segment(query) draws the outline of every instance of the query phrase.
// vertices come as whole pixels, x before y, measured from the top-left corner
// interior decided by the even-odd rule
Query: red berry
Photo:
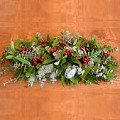
[[[40,58],[40,62],[43,62],[45,60],[41,59]]]
[[[83,61],[86,62],[86,58],[84,58]]]
[[[67,52],[64,52],[64,55],[67,55]]]
[[[68,49],[66,49],[65,52],[68,53]]]
[[[85,49],[85,46],[81,46],[81,49]]]
[[[108,51],[107,55],[110,56],[110,53]]]
[[[108,52],[103,52],[103,56],[108,57],[106,56],[110,56],[110,53]]]
[[[39,56],[36,56],[37,61],[39,58],[40,60]]]
[[[41,59],[44,59],[44,56],[42,56]]]
[[[50,47],[50,52],[54,53],[53,52],[55,51],[51,48]]]
[[[34,57],[34,61],[37,61],[36,57],[35,59]]]
[[[84,63],[87,63],[91,60],[87,57],[83,59]]]
[[[84,63],[81,65],[86,66],[86,63]]]
[[[56,47],[53,47],[54,53],[56,51]]]
[[[46,44],[45,44],[42,46],[46,46]]]
[[[70,48],[69,52],[72,53],[72,50]]]
[[[63,47],[61,46],[60,45],[60,49],[63,50]]]
[[[88,51],[89,50],[86,46],[85,50]]]
[[[22,48],[23,51],[27,50],[25,49],[27,48]]]
[[[34,65],[37,65],[37,63],[38,62],[34,61]]]

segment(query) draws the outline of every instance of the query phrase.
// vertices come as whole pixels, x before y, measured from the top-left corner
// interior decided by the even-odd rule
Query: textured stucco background
[[[5,47],[9,44],[11,40],[14,40],[17,35],[24,38],[30,39],[30,36],[34,34],[39,31],[44,35],[47,33],[54,34],[59,34],[61,29],[67,29],[72,32],[78,31],[82,34],[84,33],[87,38],[90,34],[94,34],[100,41],[104,41],[114,47],[120,47],[120,0],[0,0],[0,56]],[[25,88],[26,83],[21,84],[18,82],[14,84],[11,84],[5,88],[0,86],[0,120],[120,120],[120,77],[118,77],[114,84],[102,83],[98,86],[94,85],[86,86],[84,84],[72,87],[67,87],[63,88],[59,82],[58,82],[53,85],[49,83],[42,90],[37,83],[31,88]],[[12,75],[8,74],[0,78],[0,85]],[[120,52],[114,54],[120,62]]]

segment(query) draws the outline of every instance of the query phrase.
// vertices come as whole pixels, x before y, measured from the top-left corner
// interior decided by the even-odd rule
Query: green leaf
[[[87,66],[89,67],[85,68],[85,71],[81,77],[83,79],[84,79],[91,69],[91,66]]]
[[[66,57],[67,56],[63,57],[61,61],[61,65],[64,65],[62,64],[66,63]]]
[[[30,72],[26,71],[25,74],[28,79],[30,75]]]
[[[8,54],[13,55],[14,55],[14,52],[8,52]]]
[[[89,80],[85,80],[85,83],[88,85],[92,84],[91,83],[91,81]]]
[[[96,76],[92,75],[89,75],[85,77],[85,83],[88,84],[98,84],[98,81],[96,80]]]
[[[9,55],[5,57],[7,58],[5,59],[14,59],[14,55]]]
[[[62,59],[64,54],[64,53],[66,50],[66,49],[65,47],[62,51],[61,56]]]
[[[26,78],[26,77],[23,73],[22,75],[21,73],[20,82],[23,82]]]
[[[57,74],[58,76],[61,75],[61,74],[63,70],[63,68],[61,67],[57,70]]]
[[[100,57],[94,57],[95,62],[100,63],[102,62]]]
[[[22,69],[18,69],[18,71],[17,69],[13,77],[14,78],[20,77],[23,71]]]
[[[95,40],[94,37],[94,35],[91,35],[91,40]]]
[[[92,57],[96,57],[100,55],[101,51],[98,51],[94,52],[94,48],[90,54]]]
[[[37,70],[38,69],[40,68],[42,64],[40,63],[39,62],[36,66]]]
[[[47,40],[50,41],[51,41],[51,39],[49,35],[49,33],[47,36]]]
[[[101,58],[97,56],[99,56],[101,52],[102,51],[98,51],[94,52],[94,48],[90,54],[90,57],[94,59],[96,61],[94,62],[101,63]]]
[[[56,62],[54,62],[54,65],[58,66],[60,62],[60,60]]]
[[[15,51],[13,50],[15,50],[14,46],[14,42],[12,40],[11,45],[11,50]]]
[[[79,60],[75,59],[71,59],[72,62],[78,64],[81,68],[81,62]]]
[[[92,70],[96,70],[101,68],[98,66],[92,66]]]
[[[66,79],[64,75],[63,76],[62,74],[60,79],[63,86],[64,88],[65,80]]]
[[[73,45],[76,45],[77,41],[77,38],[73,43]]]
[[[51,47],[47,46],[46,45],[45,49],[49,54],[49,48]]]
[[[69,80],[74,84],[78,84],[79,80],[80,79],[74,77]]]
[[[32,36],[33,40],[34,41],[38,43],[41,41],[35,36]]]
[[[15,59],[27,65],[31,65],[31,63],[27,60],[24,59],[20,57],[15,57]]]
[[[34,71],[35,73],[35,68],[33,67],[28,67],[30,68],[26,69],[25,74],[27,78],[31,76],[29,75],[34,75],[35,74]]]
[[[50,58],[46,60],[42,63],[44,64],[48,64],[53,62],[55,60]]]
[[[57,46],[59,42],[58,37],[59,36],[55,36],[53,42],[52,46]]]
[[[76,46],[78,50],[80,47],[81,41],[78,41],[75,46]]]
[[[20,44],[21,44],[26,47],[31,47],[31,46],[33,42],[34,41],[29,40],[25,40],[17,37],[16,39],[19,45]]]

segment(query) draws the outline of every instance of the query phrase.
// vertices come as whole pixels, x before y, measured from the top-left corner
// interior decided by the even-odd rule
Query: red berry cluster
[[[111,55],[110,54],[109,52],[104,52],[103,50],[103,56],[107,57]]]
[[[46,46],[47,45],[49,41],[47,40],[41,40],[40,43],[40,45]]]
[[[57,48],[56,50],[56,47],[52,47],[51,49],[50,47],[50,52],[52,53],[56,52]]]
[[[62,51],[64,47],[64,43],[63,42],[59,42],[60,46],[60,48]]]
[[[37,56],[36,56],[33,61],[34,65],[38,65],[36,64],[41,63],[44,61],[44,56],[41,57]]]
[[[71,49],[66,49],[66,52],[65,50],[64,55],[71,55],[72,51]]]
[[[62,49],[63,51],[64,46],[67,46],[67,44],[64,40],[64,42],[60,41],[59,43],[61,51]]]
[[[29,48],[22,47],[19,51],[21,52],[26,51],[30,50],[29,49]]]
[[[90,62],[90,58],[89,57],[85,57],[84,59],[83,57],[83,64],[81,65],[85,66]]]
[[[85,49],[83,50],[87,51],[90,50],[86,47],[85,46],[81,46],[81,50]]]

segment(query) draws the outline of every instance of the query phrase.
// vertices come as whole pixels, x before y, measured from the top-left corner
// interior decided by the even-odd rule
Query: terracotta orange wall
[[[73,33],[74,31],[78,31],[83,34],[83,32],[87,38],[90,34],[94,34],[99,40],[104,41],[116,47],[120,47],[120,0],[0,0],[0,55],[5,47],[9,44],[12,39],[14,42],[17,35],[24,38],[30,38],[30,35],[32,35],[39,31],[44,35],[47,33],[54,34],[59,34],[60,29],[68,29]],[[31,88],[25,88],[26,83],[21,84],[19,83],[11,84],[4,89],[2,86],[3,81],[8,79],[12,74],[8,74],[0,78],[0,85],[1,83],[0,92],[0,120],[120,120],[120,81],[119,77],[113,84],[103,83],[98,86],[94,85],[87,86],[82,84],[77,86],[71,87],[67,87],[63,88],[59,82],[58,82],[53,85],[49,83],[42,90],[37,84]],[[120,54],[119,52],[115,54],[120,62]]]

